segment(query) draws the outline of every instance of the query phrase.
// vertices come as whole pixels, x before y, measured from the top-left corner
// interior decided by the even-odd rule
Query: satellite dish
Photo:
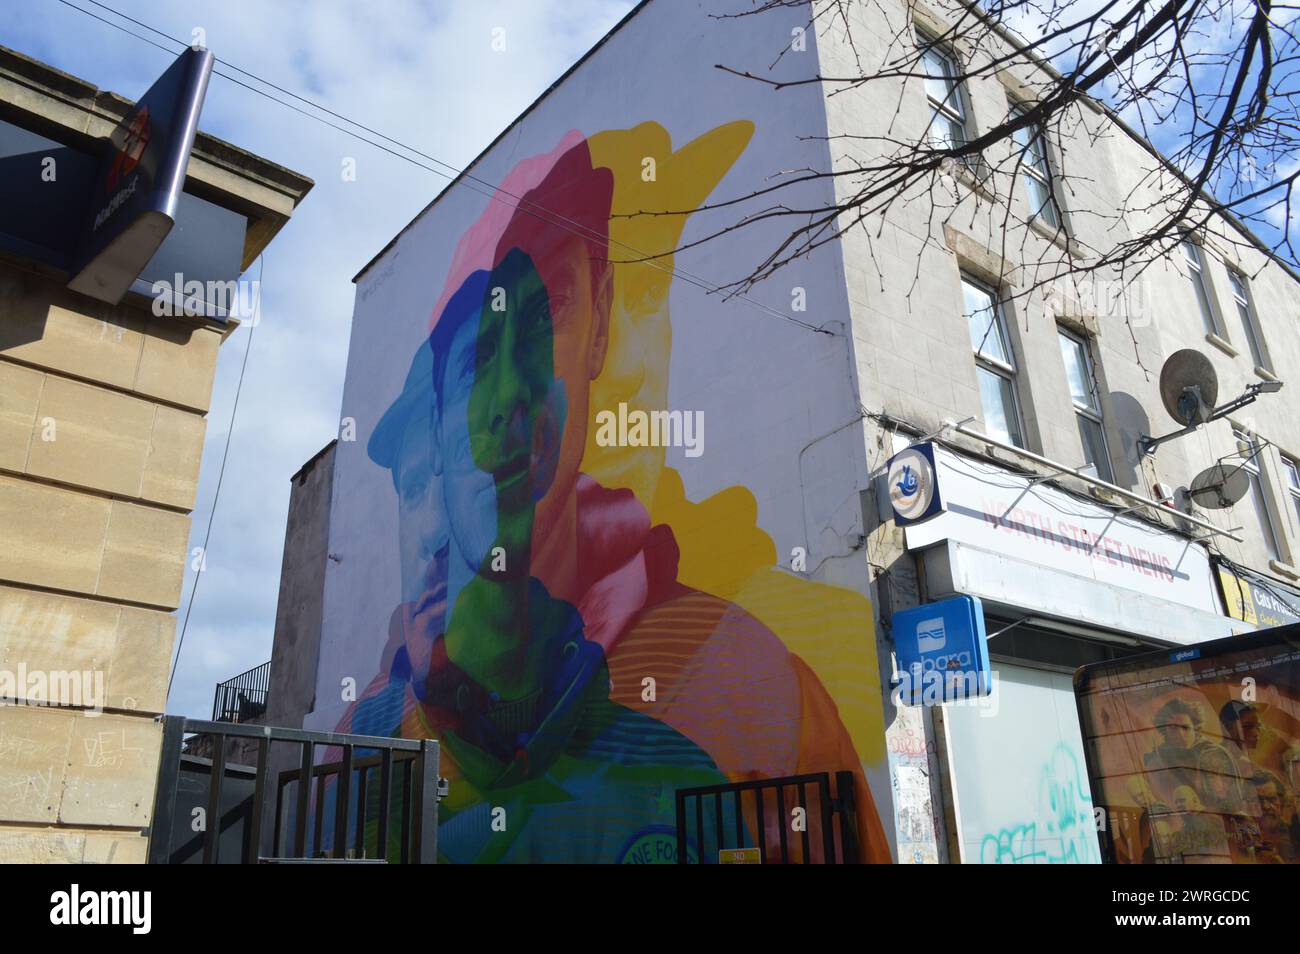
[[[1170,415],[1181,424],[1188,427],[1205,423],[1216,406],[1218,394],[1217,376],[1211,363],[1205,355],[1193,349],[1182,349],[1172,354],[1165,362],[1160,375],[1160,391],[1163,404]]]
[[[1242,466],[1217,463],[1202,471],[1194,478],[1188,491],[1190,498],[1199,506],[1206,509],[1225,509],[1234,505],[1246,495],[1250,488],[1248,475]]]

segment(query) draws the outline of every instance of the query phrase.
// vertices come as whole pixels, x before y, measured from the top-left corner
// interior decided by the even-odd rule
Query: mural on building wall
[[[442,803],[438,850],[445,861],[673,861],[676,788],[821,771],[854,770],[863,857],[886,862],[890,854],[862,768],[883,761],[883,735],[871,605],[856,591],[813,582],[780,565],[772,539],[758,525],[758,501],[746,486],[730,486],[692,502],[663,445],[630,424],[617,442],[596,423],[604,411],[626,420],[669,409],[671,256],[645,262],[644,251],[674,249],[691,210],[704,201],[750,143],[752,122],[719,125],[675,150],[665,129],[655,123],[585,135],[570,131],[551,151],[519,161],[501,181],[497,197],[459,238],[431,315],[394,316],[394,320],[427,322],[428,338],[389,366],[406,378],[401,392],[363,440],[370,465],[389,471],[397,517],[402,596],[390,619],[380,670],[336,726],[342,732],[440,739],[451,795]]]

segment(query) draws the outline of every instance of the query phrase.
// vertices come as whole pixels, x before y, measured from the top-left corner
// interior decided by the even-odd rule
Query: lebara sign
[[[887,479],[889,487],[889,497],[896,524],[902,526],[920,522],[936,515],[944,509],[937,482],[933,443],[922,443],[910,446],[896,454],[889,462]]]
[[[896,686],[899,702],[912,705],[932,705],[985,695],[991,691],[991,678],[983,611],[980,599],[967,595],[960,595],[950,599],[896,612],[892,617],[892,630],[899,674]]]
[[[93,184],[91,200],[74,265],[76,273],[67,287],[103,301],[117,304],[157,251],[176,222],[176,209],[185,183],[185,174],[213,64],[210,51],[188,48],[148,91],[112,133],[110,149]]]

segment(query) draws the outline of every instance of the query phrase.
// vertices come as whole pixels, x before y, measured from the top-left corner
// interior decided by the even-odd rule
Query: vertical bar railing
[[[856,809],[854,795],[855,774],[850,771],[836,772],[833,786],[830,773],[818,773],[676,790],[675,794],[677,827],[676,840],[677,863],[689,863],[692,846],[701,864],[732,848],[756,848],[762,863],[854,863],[858,862]],[[725,806],[730,805],[735,819],[725,819]],[[793,824],[795,809],[801,809],[798,826]],[[764,795],[775,795],[774,801],[768,801]],[[775,815],[769,813],[769,806],[775,808]]]
[[[208,801],[204,820],[203,857],[204,864],[217,864],[219,859],[221,820],[221,789],[225,771],[225,735],[215,732],[212,736],[213,754],[209,777]]]
[[[148,859],[151,864],[165,864],[170,862],[175,812],[175,803],[179,779],[185,719],[177,717],[165,717],[163,721],[162,746],[155,797],[155,805],[151,817]]]
[[[215,688],[212,721],[240,723],[264,713],[269,694],[271,661],[269,661],[218,684]]]
[[[148,856],[151,863],[171,863],[182,859],[216,863],[252,863],[271,860],[301,861],[313,857],[387,861],[394,814],[400,809],[397,861],[433,864],[437,859],[438,802],[447,792],[446,781],[439,776],[440,745],[434,740],[397,739],[202,721],[166,715]],[[205,824],[199,838],[189,838],[178,848],[171,837],[178,824],[177,794],[183,766],[183,740],[190,734],[211,737],[213,755],[202,803]],[[299,748],[298,765],[281,773],[274,785],[274,824],[269,857],[263,855],[263,816],[272,792],[271,757],[275,742]],[[256,744],[257,766],[254,773],[244,766],[227,767],[226,742],[237,739]],[[223,859],[220,838],[236,824],[243,825],[237,853],[229,842]],[[317,764],[315,759],[324,750],[341,752],[337,761]],[[376,832],[374,853],[369,852],[369,822]],[[369,794],[377,788],[378,804],[372,815]],[[394,770],[400,773],[396,788],[399,805],[394,805]],[[371,772],[377,773],[377,785],[372,785]]]

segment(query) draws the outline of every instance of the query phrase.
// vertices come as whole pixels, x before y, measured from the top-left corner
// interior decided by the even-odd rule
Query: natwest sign
[[[90,203],[75,260],[75,274],[68,288],[103,301],[117,304],[156,253],[175,223],[176,213],[213,63],[211,52],[189,48],[162,75],[112,133],[110,149],[93,184]]]
[[[947,510],[925,523],[904,528],[908,549],[921,549],[947,539],[1014,559],[1214,613],[1220,612],[1208,555],[1202,546],[1182,536],[987,462],[959,455],[945,448],[935,446],[936,480]]]

